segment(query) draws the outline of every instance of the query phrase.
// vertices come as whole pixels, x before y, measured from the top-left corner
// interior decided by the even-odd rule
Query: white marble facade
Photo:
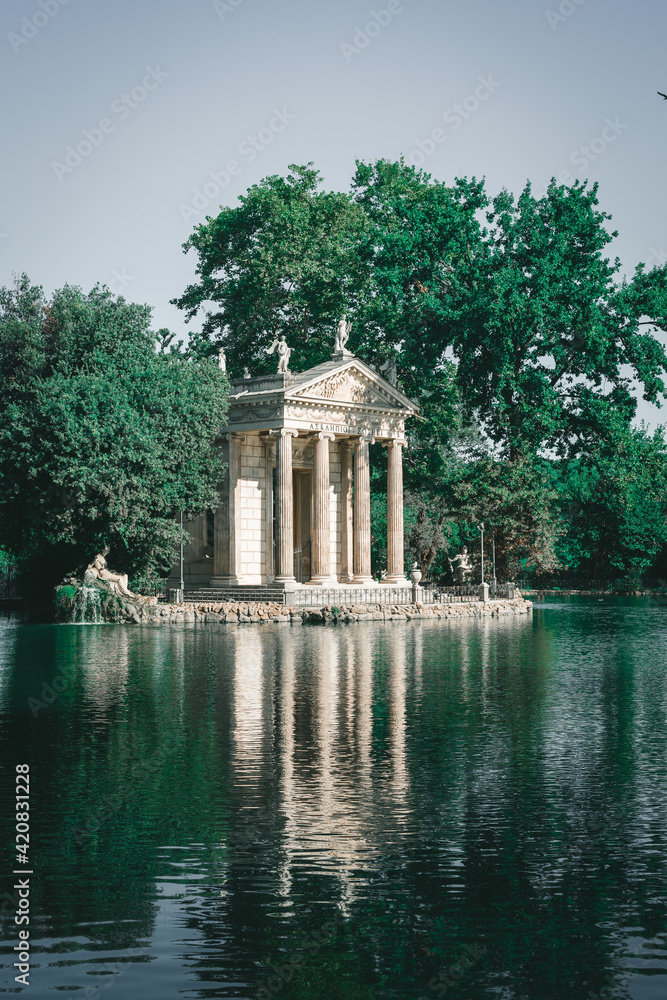
[[[186,547],[185,582],[191,586],[223,587],[272,585],[292,589],[301,586],[373,585],[370,573],[370,505],[368,444],[377,439],[388,446],[388,583],[405,585],[403,558],[402,450],[406,419],[418,411],[416,405],[348,351],[338,351],[331,361],[303,373],[283,373],[233,382],[227,426],[221,430],[220,445],[226,465],[217,510],[190,523],[191,544]]]

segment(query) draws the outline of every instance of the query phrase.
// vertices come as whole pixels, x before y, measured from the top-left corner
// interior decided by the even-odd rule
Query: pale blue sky
[[[270,3],[264,0],[6,0],[0,6],[0,99],[2,106],[2,201],[0,205],[0,285],[22,270],[49,292],[68,281],[89,289],[98,280],[155,309],[155,325],[185,332],[182,315],[168,303],[194,278],[194,257],[180,250],[193,225],[270,173],[285,173],[288,163],[314,161],[330,187],[347,189],[356,159],[408,157],[425,147],[424,168],[445,182],[462,175],[485,176],[491,194],[504,186],[518,192],[529,177],[537,188],[562,171],[600,181],[600,202],[621,234],[613,248],[629,271],[638,262],[667,256],[667,205],[663,188],[667,130],[667,105],[655,93],[667,89],[667,7],[656,0],[508,0],[402,0]],[[85,155],[78,164],[65,150],[82,142]],[[234,160],[234,176],[219,175]],[[218,193],[211,172],[225,185]]]

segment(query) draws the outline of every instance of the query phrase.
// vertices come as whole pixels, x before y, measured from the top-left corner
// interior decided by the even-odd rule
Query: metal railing
[[[390,605],[407,606],[417,602],[426,605],[456,603],[472,603],[480,600],[479,585],[474,584],[445,587],[419,587],[415,593],[412,587],[393,587],[385,585],[361,588],[350,587],[343,589],[336,588],[304,587],[290,592],[268,586],[264,587],[200,588],[185,593],[185,603],[273,603],[295,607],[335,607],[359,605]],[[489,593],[491,599],[515,599],[515,584],[497,584],[495,594]]]
[[[457,585],[459,586],[439,587],[431,591],[424,590],[422,593],[432,595],[430,599],[424,598],[423,603],[435,603],[439,604],[472,602],[479,601],[479,589],[478,585]]]
[[[247,587],[239,586],[228,588],[201,588],[187,592],[184,599],[186,603],[269,603],[286,604],[286,592],[282,589],[267,587]]]
[[[337,589],[315,588],[306,588],[288,593],[288,603],[292,606],[315,607],[321,607],[382,604],[407,605],[412,604],[412,587],[400,587],[378,586],[379,587]]]

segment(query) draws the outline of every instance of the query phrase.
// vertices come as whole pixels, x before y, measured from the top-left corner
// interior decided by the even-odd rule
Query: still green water
[[[3,889],[2,992],[24,991],[13,979],[16,938],[12,903],[15,764],[30,766],[31,972],[27,995],[118,1000],[212,997],[351,998],[455,997],[464,1000],[580,1000],[594,994],[650,1000],[667,997],[667,607],[646,599],[583,598],[537,603],[532,618],[479,622],[363,623],[339,627],[255,626],[31,626],[8,618],[0,621]]]

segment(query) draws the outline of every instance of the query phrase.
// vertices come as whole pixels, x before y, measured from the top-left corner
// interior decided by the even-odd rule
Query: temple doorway
[[[311,576],[311,516],[312,494],[312,474],[310,470],[294,470],[293,475],[294,519],[294,573],[296,581],[303,583],[309,581]]]

